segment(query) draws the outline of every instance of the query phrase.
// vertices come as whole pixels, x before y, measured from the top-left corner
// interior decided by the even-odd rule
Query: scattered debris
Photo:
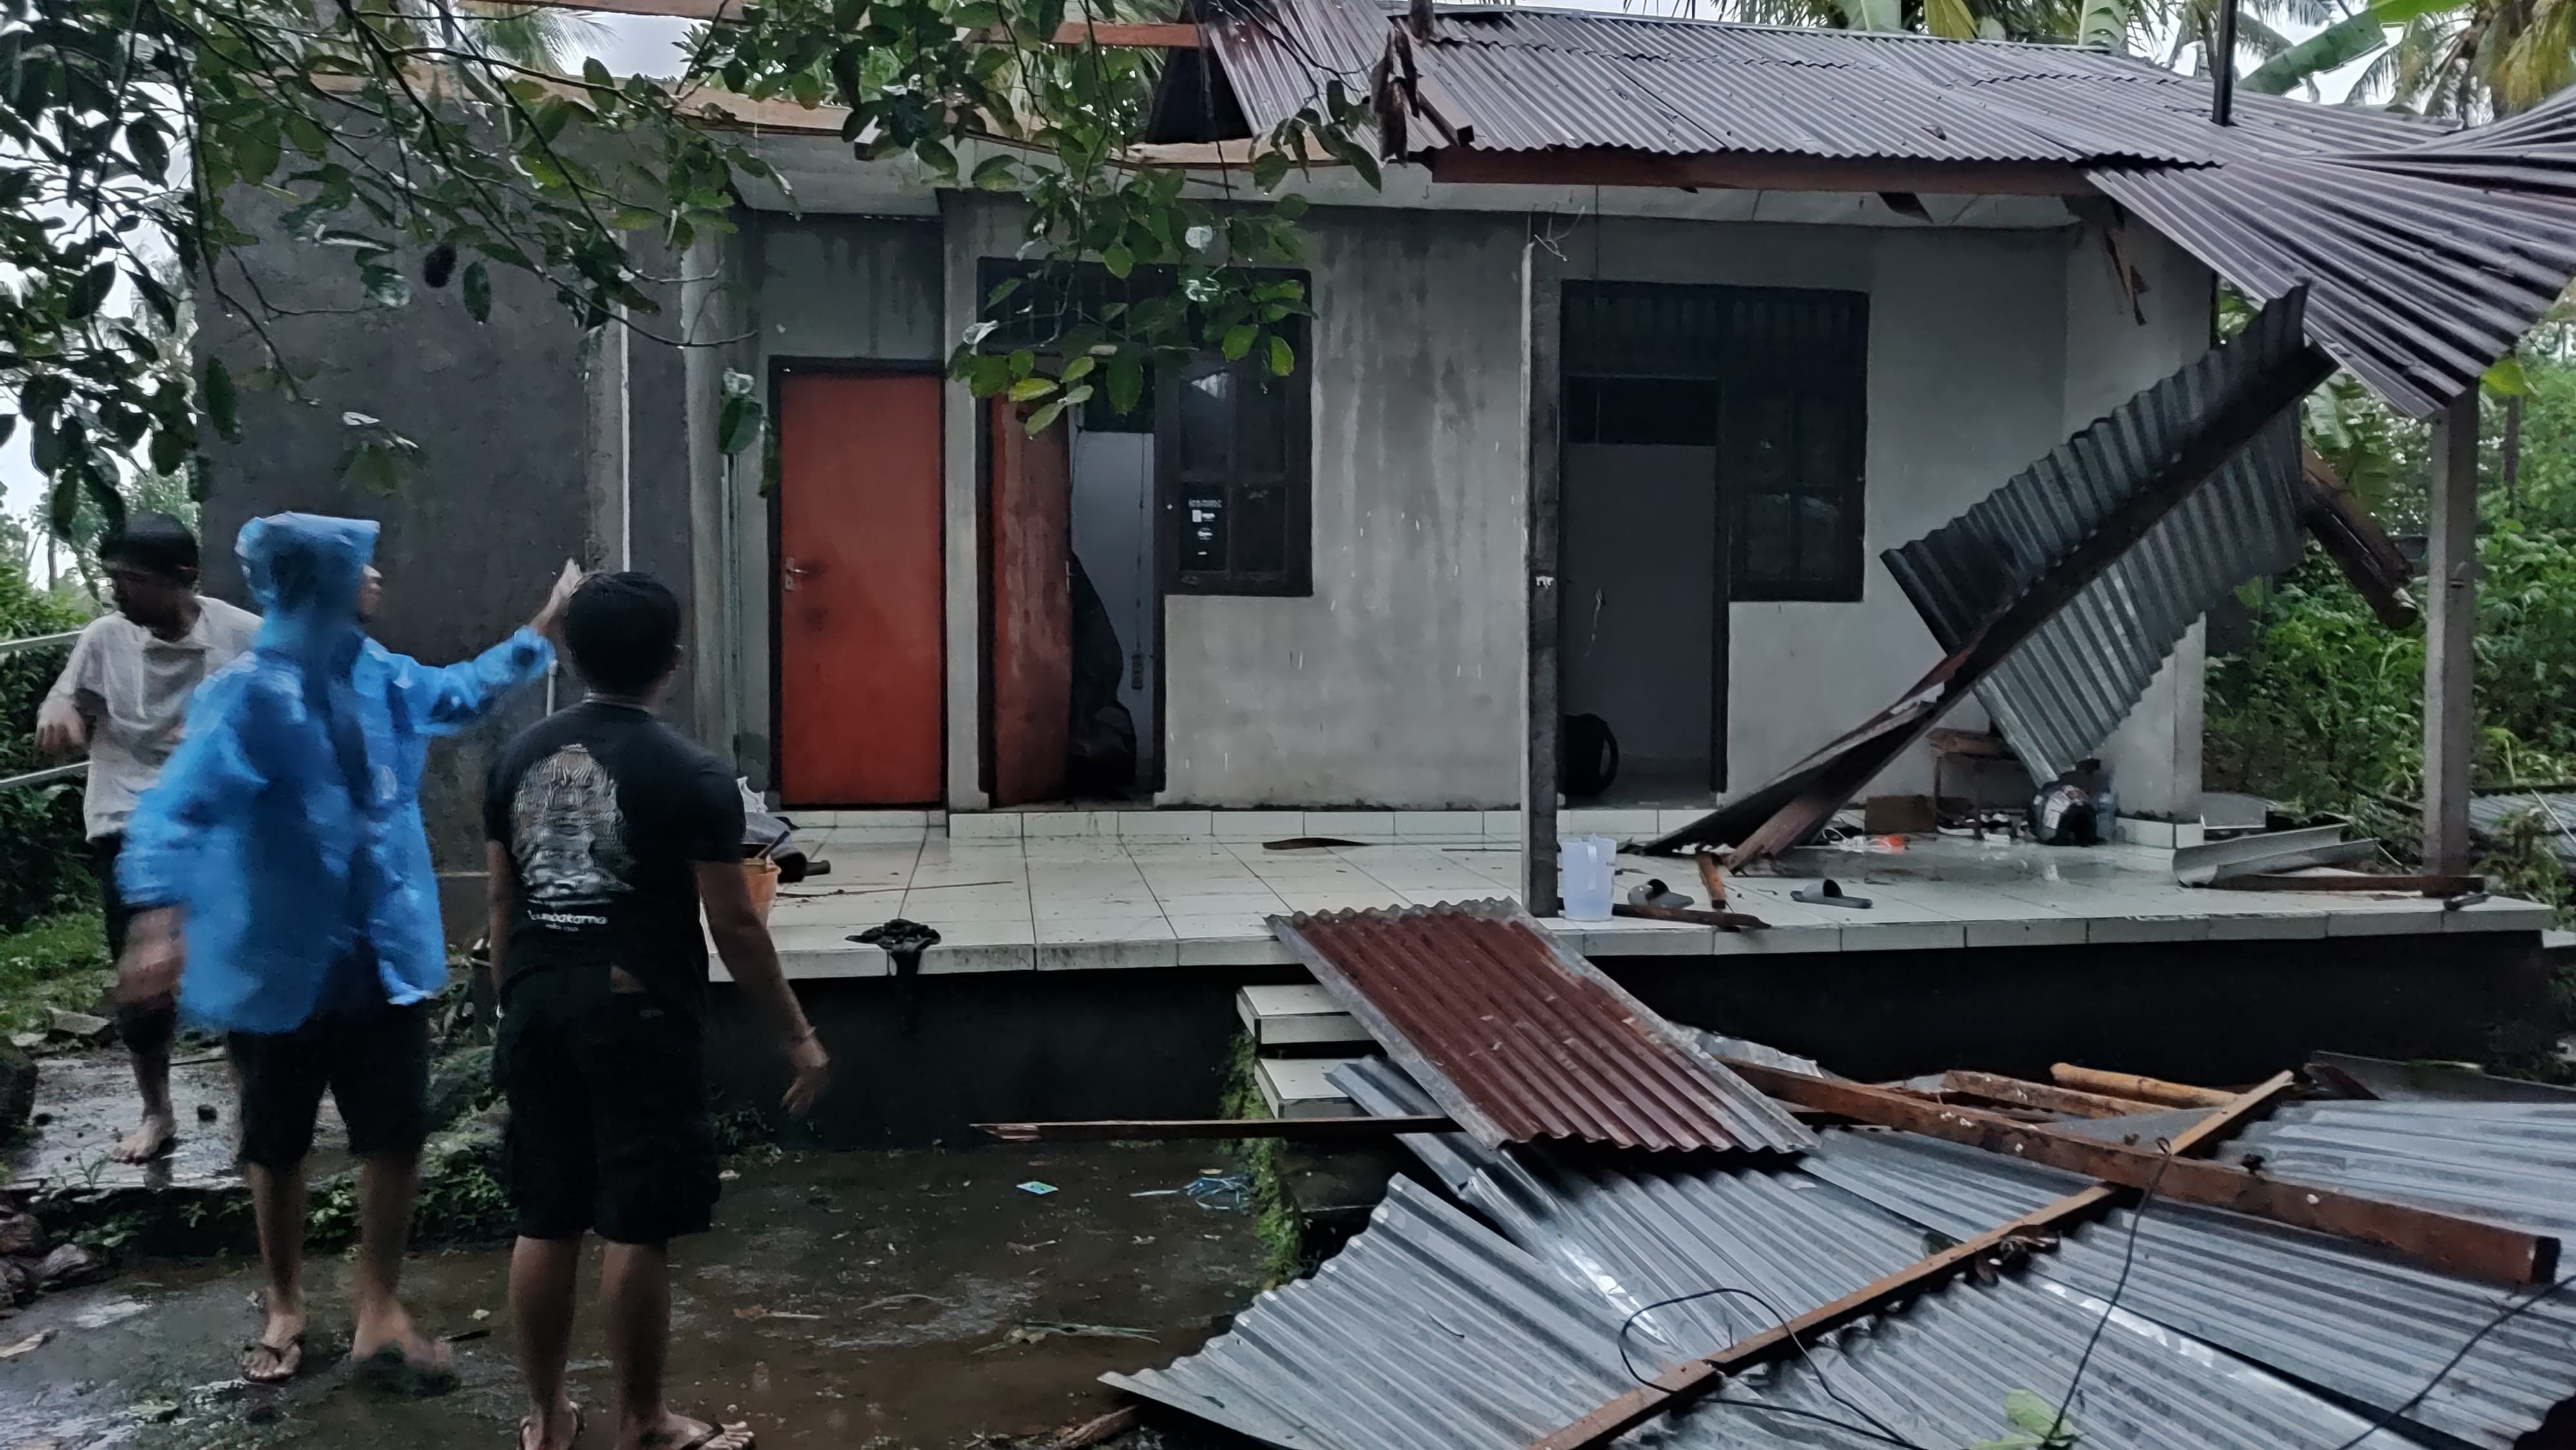
[[[1220,1211],[1241,1211],[1249,1201],[1250,1181],[1244,1174],[1203,1175],[1186,1186],[1185,1193],[1202,1208]]]
[[[1262,844],[1265,850],[1278,851],[1358,848],[1368,843],[1341,838],[1324,836],[1301,836],[1266,842]]]
[[[0,1361],[11,1360],[28,1354],[48,1343],[55,1335],[55,1330],[45,1329],[5,1347],[0,1347]]]
[[[217,1107],[211,1103],[199,1103],[195,1111],[198,1121],[209,1123],[218,1121],[220,1115]]]
[[[92,1047],[106,1047],[116,1040],[115,1022],[109,1018],[57,1008],[50,1010],[50,1034]]]
[[[1051,1195],[1059,1191],[1056,1186],[1037,1180],[1031,1180],[1015,1185],[1019,1190],[1038,1196]]]
[[[1059,1240],[1052,1239],[1026,1244],[1015,1242],[1007,1242],[1006,1247],[1012,1252],[1025,1255],[1034,1253],[1041,1249],[1058,1244]]]
[[[1694,905],[1694,898],[1674,891],[1661,878],[1652,878],[1631,889],[1628,894],[1628,904],[1670,910],[1688,909]]]
[[[1079,1425],[1064,1430],[1045,1443],[1044,1450],[1085,1450],[1127,1433],[1138,1426],[1138,1408],[1131,1405],[1111,1411]]]
[[[93,1281],[104,1276],[109,1267],[109,1259],[84,1245],[67,1243],[55,1247],[37,1266],[36,1275],[41,1287],[48,1290],[57,1290]]]
[[[1050,1338],[1110,1339],[1158,1342],[1155,1335],[1146,1330],[1120,1326],[1050,1321],[1029,1321],[1012,1327],[1002,1338],[975,1351],[979,1355],[1013,1347],[1039,1344]]]

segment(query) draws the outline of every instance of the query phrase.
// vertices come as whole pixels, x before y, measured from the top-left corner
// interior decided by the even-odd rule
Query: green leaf
[[[971,184],[978,189],[999,192],[1014,190],[1017,186],[1014,158],[1006,156],[991,156],[976,164],[970,178]]]
[[[1923,15],[1926,32],[1937,37],[1951,39],[1973,39],[1976,34],[1976,22],[1964,0],[1924,0]]]
[[[2086,48],[2108,51],[2119,51],[2124,47],[2130,23],[2129,0],[2083,0],[2078,19],[2076,42]],[[1960,6],[1963,16],[1966,12],[1964,5]]]
[[[488,321],[491,303],[491,287],[489,273],[485,263],[479,260],[470,263],[463,269],[461,281],[462,300],[469,315],[478,323]]]
[[[2528,396],[2533,391],[2521,360],[2517,355],[2509,354],[2484,372],[2482,381],[2485,392],[2499,396]]]
[[[1049,403],[1036,410],[1027,421],[1026,432],[1031,436],[1035,436],[1055,424],[1068,404],[1062,399]]]
[[[1230,361],[1242,359],[1249,350],[1257,335],[1258,329],[1249,323],[1234,325],[1224,333],[1221,345],[1223,356]]]
[[[1267,191],[1274,187],[1287,175],[1292,159],[1283,151],[1273,149],[1264,151],[1253,160],[1252,179],[1258,189]]]
[[[275,170],[281,158],[281,148],[278,124],[275,120],[264,120],[247,125],[231,137],[231,166],[239,180],[253,185],[266,181]]]
[[[90,268],[72,283],[65,296],[64,315],[68,321],[81,321],[95,315],[111,291],[117,274],[114,262],[102,262]]]
[[[2046,1436],[2058,1427],[2059,1419],[2056,1407],[2029,1389],[2016,1389],[2005,1393],[2004,1404],[2006,1417],[2015,1427],[2036,1435]]]
[[[409,279],[400,268],[372,263],[361,268],[361,276],[365,283],[365,298],[369,305],[389,309],[399,309],[407,306],[412,294]]]
[[[1284,337],[1274,334],[1270,339],[1268,354],[1269,371],[1276,377],[1287,377],[1293,372],[1295,365],[1294,351]]]
[[[1013,383],[1007,391],[1006,396],[1012,402],[1026,402],[1044,396],[1056,390],[1057,384],[1055,380],[1042,376],[1024,377]]]
[[[1106,374],[1108,399],[1113,410],[1121,417],[1132,413],[1142,397],[1144,378],[1143,364],[1131,353],[1122,351],[1110,358]]]
[[[167,474],[177,472],[184,464],[193,447],[194,440],[186,434],[174,428],[160,428],[153,432],[149,455],[151,466],[156,473]]]
[[[585,57],[582,69],[583,82],[590,87],[603,91],[614,91],[616,87],[615,78],[597,56]]]
[[[1008,355],[1008,366],[1010,374],[1015,379],[1028,377],[1034,369],[1036,358],[1034,351],[1027,349],[1018,349]]]
[[[1894,32],[1904,29],[1900,0],[1835,0],[1848,28],[1855,30]]]
[[[233,378],[220,358],[209,358],[205,368],[201,396],[206,413],[219,436],[228,441],[238,440],[240,435],[237,394]]]
[[[176,301],[168,289],[149,273],[147,268],[136,266],[128,270],[128,277],[155,317],[166,328],[176,328]]]
[[[2355,14],[2276,54],[2237,82],[2239,90],[2276,95],[2381,49],[2387,44],[2386,28],[2389,23],[2375,6]]]
[[[1130,249],[1122,243],[1113,243],[1101,252],[1102,265],[1114,278],[1125,279],[1132,273],[1135,259]]]
[[[1098,360],[1093,356],[1086,354],[1073,358],[1061,371],[1059,380],[1063,383],[1069,384],[1089,375],[1095,370]]]

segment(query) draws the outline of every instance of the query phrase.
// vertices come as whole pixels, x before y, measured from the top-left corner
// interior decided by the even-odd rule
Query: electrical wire
[[[1926,1449],[1904,1438],[1862,1406],[1847,1398],[1835,1387],[1825,1369],[1794,1331],[1787,1331],[1788,1341],[1815,1372],[1826,1395],[1876,1428],[1867,1429],[1836,1418],[1807,1411],[1782,1409],[1782,1413],[1796,1414],[1823,1421],[1882,1442],[1919,1450]],[[1785,1332],[1790,1321],[1777,1305],[1756,1291],[1728,1286],[1719,1286],[1650,1303],[1627,1315],[1615,1340],[1624,1368],[1638,1384],[1651,1386],[1654,1382],[1639,1372],[1629,1354],[1626,1339],[1636,1320],[1658,1309],[1718,1296],[1736,1296],[1750,1299],[1770,1314]],[[1712,1395],[1716,1403],[1759,1408],[1776,1408],[1752,1402],[1731,1401]]]
[[[2159,1137],[2158,1146],[2163,1156],[2145,1186],[2128,1227],[2121,1268],[2109,1299],[2084,1348],[2064,1397],[2060,1401],[2048,1432],[2042,1439],[2043,1446],[2060,1446],[2063,1426],[2082,1384],[2101,1337],[2118,1309],[2133,1270],[2140,1228],[2162,1178],[2175,1157],[2172,1141]]]
[[[2493,1317],[2473,1335],[2409,1398],[2391,1409],[2358,1434],[2336,1446],[2331,1450],[2352,1450],[2390,1426],[2421,1404],[2466,1358],[2479,1343],[2509,1322],[2543,1301],[2549,1299],[2576,1282],[2576,1275],[2568,1275],[2542,1286],[2520,1302],[2511,1304]]]

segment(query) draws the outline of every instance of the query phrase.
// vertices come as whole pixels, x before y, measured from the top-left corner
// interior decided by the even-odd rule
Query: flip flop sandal
[[[1791,899],[1796,902],[1856,909],[1869,909],[1873,904],[1870,898],[1847,895],[1836,881],[1824,878],[1818,886],[1796,890],[1791,893]]]
[[[756,1442],[754,1433],[747,1422],[724,1425],[709,1420],[705,1432],[673,1448],[673,1450],[753,1450]]]
[[[516,1442],[519,1450],[529,1450],[532,1444],[531,1431],[535,1431],[536,1440],[541,1441],[544,1432],[535,1415],[522,1416],[519,1423]],[[578,1444],[586,1427],[586,1419],[584,1407],[576,1403],[571,1406],[573,1421],[572,1433],[564,1443],[568,1446]]]
[[[417,1359],[400,1343],[387,1343],[361,1360],[353,1355],[353,1369],[360,1382],[372,1389],[405,1397],[424,1398],[442,1394],[457,1387],[458,1377],[452,1365],[440,1366]]]
[[[252,1384],[267,1385],[281,1385],[292,1381],[302,1371],[306,1337],[303,1332],[297,1332],[283,1345],[274,1345],[255,1339],[244,1346],[240,1368],[243,1378]],[[275,1367],[265,1372],[253,1368],[251,1361],[254,1355],[266,1355],[272,1358]]]

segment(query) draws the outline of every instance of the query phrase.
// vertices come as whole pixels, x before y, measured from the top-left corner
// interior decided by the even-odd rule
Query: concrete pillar
[[[586,377],[588,418],[585,472],[590,523],[588,569],[624,570],[632,567],[630,333],[620,312],[589,338]]]
[[[1562,457],[1559,412],[1561,279],[1534,243],[1524,247],[1521,287],[1525,322],[1522,397],[1527,424],[1526,447],[1527,512],[1525,529],[1528,596],[1520,886],[1526,910],[1541,917],[1561,910],[1557,881],[1559,760],[1559,470]]]
[[[2428,604],[2425,683],[2423,865],[2431,872],[2463,872],[2469,865],[2469,790],[2475,731],[2472,683],[2476,567],[2478,399],[2475,387],[2446,408],[2434,422],[2427,561]]]

